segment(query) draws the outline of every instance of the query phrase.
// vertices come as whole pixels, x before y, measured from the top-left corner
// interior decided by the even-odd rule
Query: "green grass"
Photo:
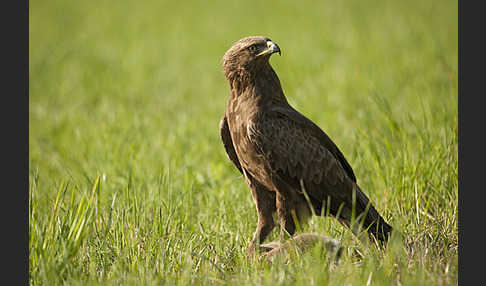
[[[457,185],[457,1],[299,1],[211,1],[70,1],[50,0],[29,2],[29,279],[31,285],[189,285],[454,285],[458,283]],[[219,138],[218,123],[224,111],[229,91],[221,69],[221,57],[234,41],[249,35],[266,35],[279,44],[283,56],[274,56],[271,60],[291,104],[325,130],[343,152],[355,171],[359,183],[383,216],[405,235],[404,241],[394,236],[386,250],[363,246],[351,233],[331,218],[313,218],[303,231],[314,231],[341,240],[345,249],[341,262],[335,266],[314,251],[293,259],[291,264],[250,262],[246,250],[256,224],[256,213],[249,189],[240,175],[227,158]],[[278,230],[269,239],[278,239]],[[405,248],[412,241],[414,248]]]

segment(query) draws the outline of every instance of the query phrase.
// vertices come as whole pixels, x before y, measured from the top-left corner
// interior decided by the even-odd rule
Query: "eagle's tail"
[[[366,195],[362,191],[357,184],[354,184],[355,196],[351,201],[345,202],[341,209],[336,209],[336,204],[331,210],[332,215],[336,217],[340,223],[350,228],[356,236],[360,237],[361,232],[363,229],[368,231],[369,235],[382,242],[387,242],[390,235],[393,229],[383,218],[377,211],[371,203]],[[353,205],[354,207],[354,222],[353,219]],[[349,203],[353,201],[356,203]]]
[[[375,237],[378,241],[386,242],[391,234],[393,229],[383,218],[377,211],[371,203],[366,195],[362,191],[356,183],[356,215],[358,219],[358,222],[363,222],[362,227],[367,230],[369,234]],[[364,216],[364,219],[360,219],[360,216]]]

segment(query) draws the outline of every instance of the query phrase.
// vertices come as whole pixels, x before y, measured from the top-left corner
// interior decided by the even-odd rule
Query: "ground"
[[[57,1],[30,2],[29,15],[29,277],[30,285],[84,285],[88,282],[103,285],[200,284],[301,285],[457,285],[457,184],[457,1],[378,1],[373,3],[358,1],[284,1],[277,3],[259,1],[167,2]],[[253,262],[247,257],[246,249],[255,227],[256,213],[250,192],[244,180],[226,156],[219,138],[218,126],[229,92],[221,67],[222,54],[237,40],[248,35],[267,35],[280,46],[283,56],[270,59],[290,103],[322,128],[340,148],[355,171],[359,183],[385,219],[404,234],[405,242],[394,236],[386,250],[363,246],[352,234],[332,219],[315,217],[302,231],[320,233],[340,240],[344,249],[340,264],[334,265],[317,251],[296,258],[289,264]],[[278,231],[274,231],[268,241],[278,239]]]

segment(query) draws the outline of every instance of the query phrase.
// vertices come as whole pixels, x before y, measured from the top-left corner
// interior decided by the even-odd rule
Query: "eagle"
[[[279,46],[268,37],[260,36],[250,36],[238,40],[224,55],[222,61],[224,75],[231,89],[225,112],[220,122],[220,135],[227,155],[242,175],[251,190],[258,216],[257,226],[248,249],[251,254],[257,251],[269,251],[260,245],[275,227],[274,213],[279,222],[281,239],[295,234],[297,225],[305,223],[312,215],[327,215],[337,218],[340,223],[349,228],[358,236],[360,228],[367,230],[371,241],[386,242],[393,229],[375,209],[358,185],[352,168],[336,145],[321,128],[291,106],[284,95],[279,78],[269,62],[270,56],[275,53],[282,54]]]

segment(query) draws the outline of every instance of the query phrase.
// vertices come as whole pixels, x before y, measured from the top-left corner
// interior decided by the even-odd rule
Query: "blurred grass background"
[[[85,285],[89,283],[107,285],[173,284],[332,285],[448,285],[457,283],[457,2],[447,1],[211,1],[71,1],[50,0],[29,2],[29,277],[31,285]],[[314,218],[306,229],[341,239],[346,250],[340,265],[334,266],[318,255],[310,255],[288,264],[250,263],[245,251],[256,225],[256,212],[248,187],[227,158],[219,138],[218,123],[224,111],[229,89],[221,69],[221,57],[236,40],[249,35],[266,35],[280,45],[283,56],[270,59],[290,103],[320,126],[337,144],[355,170],[359,183],[384,217],[405,234],[407,243],[396,238],[386,250],[370,249],[362,246],[349,232],[329,218]],[[414,241],[413,250],[404,246]]]

